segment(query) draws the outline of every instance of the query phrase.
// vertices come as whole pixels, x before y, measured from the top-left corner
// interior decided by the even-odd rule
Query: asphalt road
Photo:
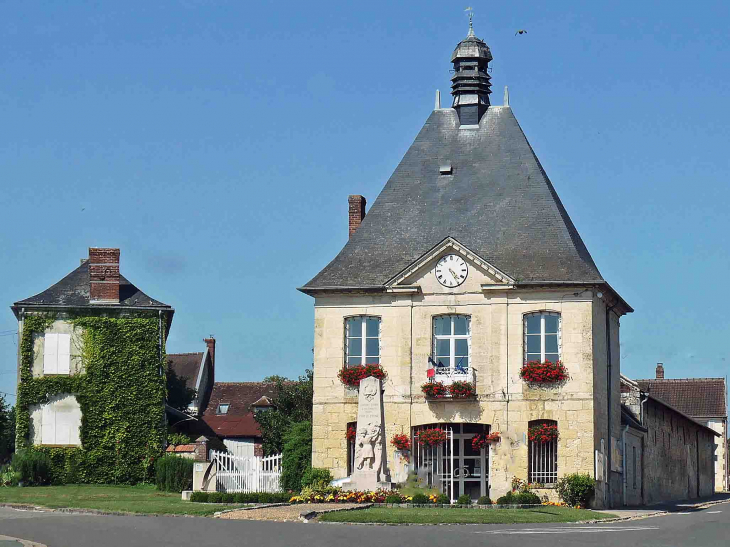
[[[412,545],[423,547],[460,544],[505,547],[585,546],[620,547],[635,545],[654,547],[727,547],[730,543],[730,502],[705,509],[612,524],[584,525],[566,524],[403,526],[380,526],[223,520],[197,517],[155,517],[105,516],[23,511],[0,507],[0,535],[12,536],[45,544],[49,547],[118,547],[139,546],[210,547],[233,546],[272,547],[312,546],[321,547],[382,547]]]

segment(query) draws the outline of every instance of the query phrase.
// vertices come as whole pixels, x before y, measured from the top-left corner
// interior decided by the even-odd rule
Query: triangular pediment
[[[447,238],[416,260],[408,267],[386,283],[386,287],[394,288],[404,286],[421,285],[430,278],[434,277],[435,266],[442,257],[451,254],[462,257],[469,267],[469,281],[472,286],[475,282],[479,285],[487,284],[506,285],[514,284],[515,280],[480,256],[452,237]]]

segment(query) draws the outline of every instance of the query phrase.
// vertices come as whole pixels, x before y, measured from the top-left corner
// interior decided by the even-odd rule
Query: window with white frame
[[[358,316],[346,318],[345,323],[346,353],[345,359],[348,366],[356,365],[375,364],[380,364],[380,327],[381,321],[380,317],[374,316]]]
[[[553,484],[557,482],[557,445],[558,443],[557,438],[544,442],[537,440],[529,441],[528,448],[528,483]],[[550,420],[538,420],[528,422],[528,429],[538,425],[552,425],[557,426],[557,422]]]
[[[433,317],[434,361],[452,369],[469,369],[471,339],[470,334],[470,315],[442,315]]]
[[[561,350],[560,327],[561,319],[559,313],[553,312],[538,312],[524,315],[524,333],[525,361],[538,361],[543,362],[548,361],[555,362],[561,359]]]
[[[219,403],[216,410],[216,414],[227,414],[229,409],[230,404],[228,403]]]
[[[41,406],[41,421],[40,425],[42,445],[73,446],[81,445],[79,429],[81,424],[81,409],[74,395],[63,395]]]
[[[48,375],[53,374],[70,374],[70,351],[71,339],[70,334],[46,333],[44,337],[43,362],[43,373]]]

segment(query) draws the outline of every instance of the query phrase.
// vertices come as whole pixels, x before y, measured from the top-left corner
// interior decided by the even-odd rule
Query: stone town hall
[[[410,467],[436,486],[453,480],[454,494],[489,495],[494,499],[508,491],[513,477],[545,485],[552,498],[549,486],[566,473],[583,472],[599,478],[595,505],[609,504],[611,493],[619,497],[621,477],[615,473],[621,422],[620,398],[619,319],[633,310],[604,280],[517,121],[509,104],[495,106],[490,103],[490,48],[470,30],[453,52],[452,108],[436,107],[366,215],[363,196],[349,197],[350,239],[338,255],[300,290],[315,298],[313,466],[329,468],[338,479],[351,474],[354,449],[345,432],[357,419],[357,391],[342,384],[337,375],[343,367],[379,363],[388,375],[383,390],[388,471],[394,482],[399,462],[389,441],[395,433],[404,433],[414,440]],[[562,361],[569,379],[557,384],[530,384],[520,377],[521,366],[528,361]],[[473,381],[477,396],[464,399],[425,397],[422,384],[439,382],[446,386],[458,381]],[[429,450],[419,450],[418,432],[434,427],[450,431],[454,442]],[[557,425],[558,438],[549,442],[532,442],[527,430],[536,425]],[[476,450],[471,441],[476,434],[499,432],[500,440]],[[454,457],[454,472],[444,459]]]

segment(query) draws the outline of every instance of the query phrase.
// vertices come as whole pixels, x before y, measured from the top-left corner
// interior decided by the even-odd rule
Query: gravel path
[[[315,510],[320,511],[334,509],[347,509],[359,506],[360,504],[356,504],[334,503],[330,504],[324,503],[316,504],[298,504],[287,506],[272,507],[257,509],[233,511],[220,515],[219,518],[228,519],[262,520],[281,521],[298,521],[301,513]]]

